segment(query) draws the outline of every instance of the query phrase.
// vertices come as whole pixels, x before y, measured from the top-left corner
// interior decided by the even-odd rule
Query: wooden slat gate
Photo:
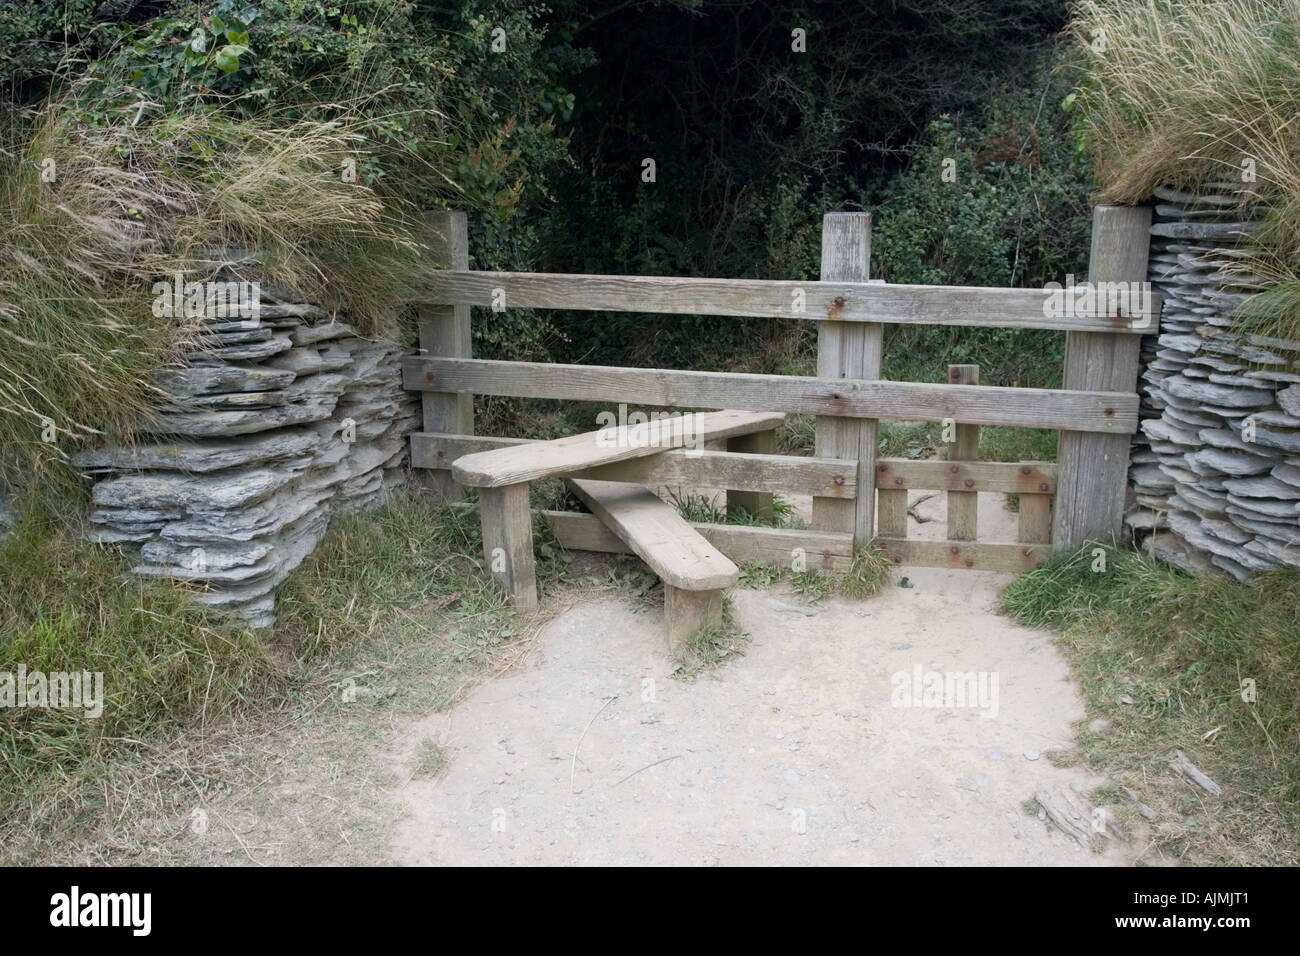
[[[432,470],[431,483],[444,498],[462,493],[448,472],[457,457],[519,441],[473,435],[472,395],[479,394],[681,407],[800,413],[816,415],[815,457],[776,456],[768,433],[729,440],[726,449],[691,455],[674,451],[591,469],[577,478],[728,488],[728,504],[762,514],[775,492],[813,495],[813,528],[804,530],[725,525],[695,525],[702,534],[736,562],[761,561],[788,564],[797,553],[809,568],[841,569],[873,537],[900,564],[1019,572],[1039,565],[1051,549],[1073,549],[1091,541],[1113,541],[1120,534],[1130,439],[1138,424],[1137,367],[1139,336],[1157,333],[1161,301],[1144,286],[1149,209],[1105,206],[1095,208],[1089,286],[1049,290],[916,286],[869,281],[871,221],[868,213],[830,213],[824,219],[820,281],[746,280],[481,272],[469,270],[464,213],[430,214],[431,248],[448,269],[434,281],[419,312],[421,353],[404,362],[405,386],[423,393],[424,432],[412,435],[412,466]],[[809,377],[488,361],[470,357],[470,306],[797,318],[818,322],[817,376]],[[881,381],[883,326],[889,323],[1052,329],[1067,334],[1064,389],[1033,389],[979,385],[976,367],[951,366],[947,384]],[[946,461],[877,460],[877,422],[882,419],[944,422],[953,432]],[[1058,462],[984,462],[976,459],[982,424],[1059,429]],[[943,541],[913,541],[905,531],[909,489],[941,490],[949,494],[949,534]],[[1018,542],[978,541],[977,492],[1002,491],[1021,495]],[[622,552],[624,545],[590,515],[546,511],[545,517],[562,546]]]

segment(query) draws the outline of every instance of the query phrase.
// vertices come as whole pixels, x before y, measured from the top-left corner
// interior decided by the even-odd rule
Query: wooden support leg
[[[681,589],[665,584],[665,612],[669,649],[674,654],[701,629],[721,626],[723,618],[723,589],[697,591]]]
[[[537,609],[538,602],[532,541],[532,517],[529,505],[529,485],[525,482],[496,488],[482,488],[479,492],[484,555],[491,573],[516,608],[526,611]]]
[[[736,491],[728,490],[726,494],[726,507],[728,515],[737,509],[742,509],[761,520],[771,523],[774,519],[773,498],[771,493]],[[758,454],[776,454],[776,439],[774,429],[734,437],[727,440],[727,450],[732,452]]]

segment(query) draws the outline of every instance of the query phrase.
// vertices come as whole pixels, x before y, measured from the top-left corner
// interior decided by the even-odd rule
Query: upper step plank
[[[736,565],[697,531],[671,506],[644,487],[628,483],[571,479],[566,483],[592,512],[655,572],[666,585],[685,590],[699,591],[732,587],[739,582],[739,571]]]
[[[553,440],[503,448],[463,456],[453,463],[452,473],[455,480],[468,487],[500,487],[552,476],[568,474],[596,466],[659,453],[674,448],[691,447],[703,450],[705,441],[772,429],[784,422],[784,415],[779,413],[726,410],[668,417],[640,424],[609,428]]]

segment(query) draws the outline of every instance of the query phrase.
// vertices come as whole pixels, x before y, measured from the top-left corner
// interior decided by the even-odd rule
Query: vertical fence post
[[[815,453],[818,457],[857,459],[857,497],[851,501],[814,497],[811,521],[815,530],[852,531],[855,548],[865,545],[874,537],[875,469],[877,442],[877,420],[822,416],[816,419]],[[882,324],[822,320],[818,324],[817,376],[824,378],[879,379],[883,347]],[[866,282],[869,278],[871,214],[863,212],[826,213],[823,220],[820,278],[824,281]]]
[[[978,491],[949,491],[947,497],[947,535],[950,540],[976,541],[977,537]],[[979,457],[980,426],[969,424],[956,424],[954,441],[947,444],[948,461],[977,461]],[[979,366],[971,364],[954,364],[948,366],[948,384],[979,385]]]
[[[471,358],[471,312],[467,304],[421,306],[417,313],[420,348],[426,356]],[[468,244],[466,218],[464,211],[439,211],[426,213],[426,240],[435,265],[454,270],[468,270]],[[474,434],[473,396],[469,394],[426,392],[422,392],[423,432],[431,433]],[[465,490],[452,479],[450,470],[435,469],[427,472],[425,482],[438,500],[456,500],[463,496]]]
[[[771,522],[774,517],[774,501],[771,493],[727,490],[726,495],[726,508],[729,513],[740,509],[761,520]],[[773,428],[762,431],[726,439],[726,450],[733,452],[757,454],[776,454],[776,433]]]
[[[1131,436],[1061,431],[1058,452],[1058,480],[1053,512],[1052,544],[1055,549],[1075,549],[1090,541],[1116,541],[1121,533]],[[1097,206],[1094,210],[1089,272],[1089,280],[1095,287],[1102,283],[1146,281],[1151,211],[1148,207]],[[1068,331],[1063,388],[1135,393],[1137,387],[1140,335]]]

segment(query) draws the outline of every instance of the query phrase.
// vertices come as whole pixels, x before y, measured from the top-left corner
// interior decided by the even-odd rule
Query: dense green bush
[[[601,60],[575,77],[574,167],[561,178],[548,232],[546,269],[553,271],[767,278],[816,277],[822,215],[833,210],[875,208],[880,227],[893,210],[881,194],[885,184],[912,167],[911,146],[945,113],[962,131],[1006,91],[1043,90],[1027,63],[1053,46],[1055,33],[1065,22],[1065,3],[1011,0],[972,4],[943,0],[780,3],[775,0],[740,0],[726,4],[627,4],[577,29]],[[562,356],[582,361],[701,367],[763,363],[753,353],[769,349],[806,358],[807,348],[783,322],[577,314],[559,318],[571,338]],[[953,259],[943,281],[988,281],[994,262],[1012,262],[1023,225],[1005,221],[1011,200],[974,193],[972,209],[939,208],[926,229],[972,229],[963,260]],[[644,158],[656,160],[655,182],[641,179]],[[795,51],[794,29],[805,31],[803,52]],[[1037,178],[1016,189],[1028,193],[1042,186]],[[916,196],[896,191],[889,201],[908,202]],[[1055,112],[1059,95],[1043,108]]]
[[[925,284],[1034,287],[1086,273],[1090,229],[1089,166],[1076,150],[1069,117],[1059,106],[1069,91],[1068,78],[1051,57],[1043,57],[1022,89],[1003,91],[976,120],[960,124],[949,116],[936,119],[912,150],[909,168],[877,192],[873,239],[873,274],[892,282]],[[1065,336],[1053,332],[1007,329],[926,328],[898,326],[888,329],[886,356],[890,378],[943,381],[948,363],[977,363],[984,384],[1059,386]]]

